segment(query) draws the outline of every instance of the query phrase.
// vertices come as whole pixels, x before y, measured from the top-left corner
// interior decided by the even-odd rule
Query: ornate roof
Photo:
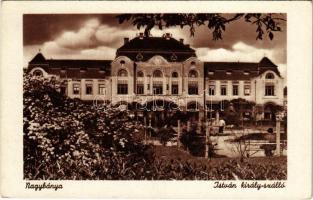
[[[183,61],[191,57],[195,57],[196,55],[194,49],[190,48],[190,46],[183,43],[169,36],[161,37],[144,37],[139,36],[125,43],[124,45],[117,49],[116,57],[121,56],[126,56],[135,61],[146,61],[155,55],[159,55],[167,59],[168,62]]]

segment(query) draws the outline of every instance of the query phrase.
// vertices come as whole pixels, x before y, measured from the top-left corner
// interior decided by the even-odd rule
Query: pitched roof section
[[[39,52],[29,63],[28,71],[39,65],[49,73],[59,75],[62,77],[66,76],[68,78],[103,78],[110,75],[111,71],[111,60],[80,60],[58,59],[44,59],[44,56]],[[65,69],[65,73],[61,72]],[[82,71],[84,73],[81,73],[81,69]]]
[[[247,62],[204,62],[204,69],[206,76],[212,79],[219,80],[245,80],[250,79],[259,75],[268,70],[272,70],[273,71],[279,76],[280,76],[280,72],[278,70],[277,66],[270,60],[266,57],[263,57],[259,63]]]
[[[216,80],[247,80],[252,78],[258,76],[258,71],[257,67],[258,63],[248,63],[228,62],[204,62],[204,67],[206,75],[209,79]]]
[[[109,67],[112,61],[110,60],[77,60],[59,59],[51,59],[47,60],[47,62],[49,65],[49,67],[64,68],[98,68]]]
[[[277,67],[269,58],[265,57],[263,57],[260,62],[259,61],[260,66],[265,67]]]
[[[273,71],[280,77],[281,77],[280,73],[278,69],[278,66],[273,63],[269,58],[265,57],[263,57],[259,63],[260,71],[260,73],[262,73],[268,70],[272,70]]]
[[[126,56],[133,60],[138,60],[145,61],[156,55],[160,55],[166,58],[169,62],[178,61],[183,61],[191,57],[196,57],[195,50],[186,45],[179,41],[171,37],[141,37],[139,36],[125,43],[124,45],[117,49],[116,57],[121,56]],[[142,54],[142,58],[138,59],[138,54]]]
[[[42,53],[38,53],[29,63],[31,65],[38,65],[43,64],[50,68],[97,68],[110,67],[112,60],[83,60],[77,59],[73,60],[69,59],[45,59],[45,58]]]
[[[42,64],[46,62],[46,60],[42,53],[39,52],[29,63],[30,64]]]
[[[204,62],[204,65],[206,69],[211,70],[245,70],[249,71],[253,70],[257,71],[257,69],[258,63],[238,62]]]
[[[213,80],[247,80],[257,76],[268,70],[272,70],[280,77],[280,72],[278,71],[278,67],[269,59],[267,57],[263,57],[259,63],[247,62],[204,62],[204,71],[207,77]],[[80,60],[58,59],[45,59],[42,53],[38,53],[29,63],[30,65],[27,70],[30,70],[37,65],[41,65],[48,72],[54,73],[55,70],[59,71],[63,69],[70,69],[83,70],[94,69],[104,71],[106,76],[110,75],[111,69],[111,60]],[[182,54],[170,52],[159,53],[156,55],[161,55],[162,56],[170,61],[174,53],[178,62],[178,58],[185,60],[189,58],[188,52],[183,52]],[[157,54],[152,52],[147,52],[142,55],[146,61]],[[137,55],[137,52],[133,52],[128,55],[132,60],[132,58],[136,59]],[[86,73],[86,77],[98,77],[98,76],[94,74],[98,72],[92,72],[93,75],[91,76],[91,72]],[[177,42],[177,40],[173,39]],[[99,74],[99,76],[103,76]]]

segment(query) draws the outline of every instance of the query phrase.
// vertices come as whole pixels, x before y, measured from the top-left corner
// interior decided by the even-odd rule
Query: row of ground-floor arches
[[[161,100],[155,100],[153,101],[149,101],[143,104],[136,102],[130,102],[122,101],[112,104],[114,107],[129,110],[132,114],[135,117],[139,120],[145,120],[153,126],[162,126],[168,124],[176,125],[178,119],[183,122],[190,121],[196,123],[200,123],[204,121],[216,120],[218,118],[224,118],[228,124],[234,123],[238,123],[238,120],[244,121],[245,123],[259,121],[265,121],[274,122],[276,117],[276,113],[281,110],[280,106],[270,102],[263,105],[255,105],[255,103],[244,100],[223,101],[215,102],[207,102],[205,108],[199,103],[195,101],[190,101],[184,106],[180,106],[174,102]],[[107,100],[106,104],[111,104]]]

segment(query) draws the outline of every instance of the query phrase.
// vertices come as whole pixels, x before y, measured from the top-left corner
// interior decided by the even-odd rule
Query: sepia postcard
[[[268,2],[254,1],[193,2],[189,1],[123,1],[110,2],[82,1],[45,1],[24,2],[4,1],[1,8],[0,128],[1,134],[0,194],[4,197],[83,197],[131,198],[282,199],[312,199],[312,2],[275,1]]]

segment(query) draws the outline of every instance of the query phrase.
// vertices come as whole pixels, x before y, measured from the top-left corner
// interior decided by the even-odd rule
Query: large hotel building
[[[183,110],[195,112],[197,119],[203,118],[203,108],[214,114],[223,110],[223,102],[241,98],[249,102],[253,102],[253,106],[245,111],[245,115],[252,116],[258,120],[273,120],[275,114],[271,108],[272,105],[284,105],[283,80],[277,67],[272,61],[265,57],[255,62],[205,62],[198,59],[194,50],[188,44],[184,44],[183,39],[177,40],[173,38],[171,34],[167,33],[160,37],[144,37],[143,33],[130,40],[124,37],[124,43],[116,52],[115,60],[73,60],[47,59],[39,52],[29,63],[28,72],[37,75],[48,76],[54,76],[62,82],[58,89],[63,93],[72,98],[77,98],[90,101],[101,100],[112,103],[113,105],[120,104],[139,105],[143,107],[154,105],[159,108],[154,102],[167,102],[175,109],[179,108]]]

